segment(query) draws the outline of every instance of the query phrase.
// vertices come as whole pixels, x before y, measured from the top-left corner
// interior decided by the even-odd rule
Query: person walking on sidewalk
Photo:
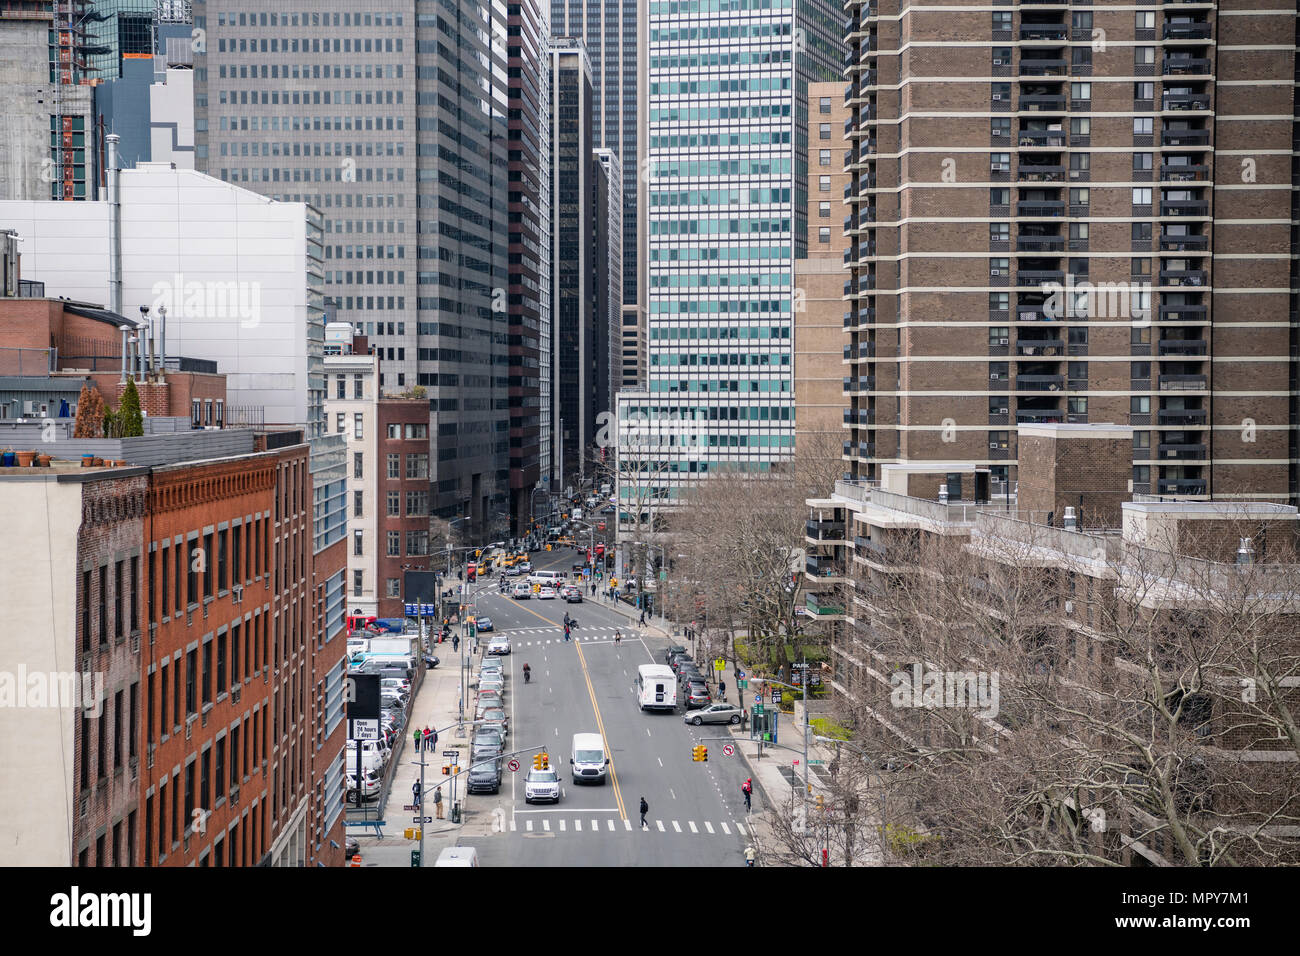
[[[453,646],[453,652],[457,654],[458,650],[460,641],[459,635],[454,635],[452,640]]]
[[[744,798],[746,810],[748,813],[751,809],[752,783],[752,778],[749,778],[743,783],[741,788]]]
[[[646,623],[646,611],[643,607],[640,613],[639,625],[643,627]]]
[[[755,864],[756,851],[752,845],[748,845],[744,852],[747,867],[753,867]]]
[[[421,739],[422,735],[421,729],[415,729],[413,734],[414,742],[414,748],[416,753],[420,752]]]
[[[444,812],[443,808],[441,786],[435,789],[434,801],[436,813],[436,818],[440,820],[444,819]]]
[[[432,752],[433,739],[432,732],[427,724],[423,730],[422,743],[426,752]]]
[[[726,688],[725,681],[720,679],[719,682],[719,695],[725,702],[726,698]]]
[[[642,796],[640,800],[640,821],[642,829],[648,829],[648,824],[646,819],[646,815],[648,812],[649,806],[644,796]]]

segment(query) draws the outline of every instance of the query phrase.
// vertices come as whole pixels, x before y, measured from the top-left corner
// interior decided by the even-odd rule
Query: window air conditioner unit
[[[1001,414],[1004,415],[1008,414],[1008,407],[1003,407],[998,409],[997,410],[997,414]]]
[[[1001,446],[996,442],[989,442],[989,449],[996,450]]]
[[[995,381],[999,379],[999,373],[994,372],[989,375],[991,381]]]
[[[1000,58],[993,58],[992,62],[994,66],[999,66],[1004,65],[1004,60]],[[996,94],[994,98],[997,98]]]
[[[242,603],[243,585],[234,585],[232,588],[232,604],[238,604]]]
[[[991,269],[990,274],[992,276],[1000,276],[1002,272],[998,269]]]
[[[999,101],[1003,98],[1002,94],[998,93],[993,93],[991,98],[995,101]]]
[[[1009,338],[1003,337],[998,339],[998,344],[1004,346],[1009,345]]]

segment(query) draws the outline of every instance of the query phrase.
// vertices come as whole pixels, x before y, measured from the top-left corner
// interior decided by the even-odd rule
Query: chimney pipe
[[[146,328],[148,351],[148,358],[145,369],[147,378],[157,373],[154,333],[154,323],[149,314],[149,306],[139,306],[142,321]]]
[[[1067,530],[1076,530],[1077,526],[1076,513],[1074,507],[1070,506],[1065,506],[1063,516],[1063,527]]]
[[[109,275],[108,304],[111,311],[120,315],[122,308],[122,274],[121,219],[118,145],[120,138],[117,134],[106,135],[107,152],[107,171],[109,220],[108,224],[109,252]]]
[[[159,356],[159,369],[160,373],[165,375],[167,354],[166,349],[166,310],[165,305],[160,305],[158,310],[159,318],[158,324],[160,333]]]
[[[119,327],[122,336],[121,357],[121,369],[120,384],[125,385],[130,368],[129,351],[130,350],[129,341],[130,327],[124,324]]]

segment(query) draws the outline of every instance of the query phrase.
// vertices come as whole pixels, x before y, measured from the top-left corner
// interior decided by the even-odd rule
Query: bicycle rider
[[[530,682],[531,671],[530,667],[528,663],[524,663],[522,670],[524,678],[526,684]]]

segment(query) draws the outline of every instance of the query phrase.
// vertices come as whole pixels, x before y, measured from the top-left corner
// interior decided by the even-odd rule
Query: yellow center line
[[[598,728],[604,742],[606,753],[610,761],[610,777],[613,784],[615,798],[621,818],[627,820],[627,814],[622,797],[612,756],[612,750],[604,727],[596,697],[582,650],[580,642],[574,639],[575,646],[592,704]],[[519,605],[519,609],[527,611],[552,626],[562,628],[562,624],[558,625],[530,608]]]

